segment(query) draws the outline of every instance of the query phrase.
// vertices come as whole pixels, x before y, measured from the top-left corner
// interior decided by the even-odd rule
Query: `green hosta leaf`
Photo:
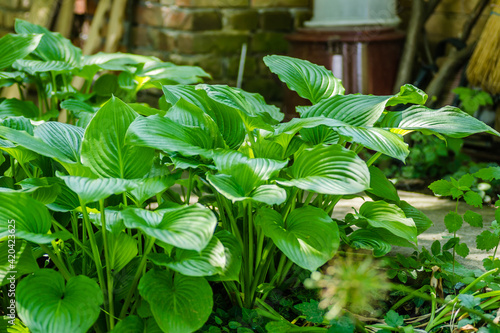
[[[485,168],[481,169],[472,175],[476,177],[489,181],[495,179],[500,179],[500,167],[488,167],[490,168]]]
[[[462,216],[454,212],[450,212],[445,216],[444,221],[445,225],[447,229],[450,233],[454,233],[460,229],[463,223],[463,221]]]
[[[305,118],[323,116],[342,121],[350,125],[357,126],[373,126],[383,113],[385,111],[385,107],[402,103],[411,103],[409,102],[420,103],[422,100],[422,92],[418,89],[410,85],[403,87],[398,94],[391,96],[355,95],[338,95],[325,99],[310,107],[297,109],[301,114],[301,118]]]
[[[429,189],[431,189],[435,195],[446,196],[450,196],[451,194],[451,189],[454,188],[453,184],[446,180],[442,179],[443,180],[439,180],[435,181],[429,185]]]
[[[455,246],[455,250],[457,254],[464,258],[467,257],[470,251],[466,243],[461,243]]]
[[[464,199],[466,202],[468,204],[475,207],[482,208],[482,198],[480,194],[476,192],[472,191],[467,191],[464,195]]]
[[[34,136],[38,138],[54,149],[60,152],[68,159],[76,163],[80,161],[80,149],[84,131],[82,128],[73,125],[57,122],[45,122],[35,128]]]
[[[103,302],[103,295],[97,283],[89,278],[81,275],[72,278],[66,283],[60,274],[54,270],[42,269],[23,279],[17,286],[16,298],[18,314],[21,319],[33,333],[87,332],[100,315],[100,307]]]
[[[137,187],[130,191],[130,193],[137,201],[140,207],[145,201],[154,196],[164,191],[173,185],[174,185],[175,181],[179,179],[182,173],[176,173],[165,176],[153,177],[144,179],[141,184]]]
[[[373,202],[365,202],[360,208],[359,214],[361,221],[365,221],[372,227],[385,229],[393,234],[411,242],[417,242],[417,229],[415,223],[411,218],[407,218],[403,210],[393,204],[382,201],[377,201]]]
[[[374,166],[369,166],[370,178],[370,189],[366,190],[366,192],[380,198],[394,202],[399,203],[400,201],[397,191],[393,184],[388,180],[382,171],[378,168]]]
[[[425,214],[405,201],[402,201],[397,204],[398,207],[402,209],[404,213],[407,218],[412,218],[415,223],[417,230],[417,234],[419,235],[428,229],[433,223]]]
[[[9,141],[0,139],[0,150],[7,152],[10,155],[16,159],[19,163],[24,164],[36,159],[38,156],[37,154],[29,150],[22,147],[16,145]],[[0,130],[1,132],[1,127]]]
[[[73,99],[70,99],[63,101],[60,103],[60,107],[67,110],[72,112],[75,116],[80,117],[81,112],[92,114],[96,113],[93,107],[87,103],[79,100]]]
[[[114,178],[105,178],[93,179],[84,177],[72,176],[57,176],[62,179],[63,179],[67,186],[79,196],[83,203],[89,203],[98,201],[104,199],[113,194],[117,194],[132,190],[133,189],[138,186],[137,180],[133,181],[124,179]]]
[[[36,118],[39,114],[39,110],[33,102],[29,101],[24,101],[13,98],[11,99],[5,99],[0,102],[0,118],[13,117],[22,116],[28,118]]]
[[[136,112],[118,98],[112,97],[96,114],[87,127],[82,144],[81,153],[83,163],[92,169],[93,172],[103,177],[119,178],[130,179],[143,177],[150,169],[153,161],[154,151],[148,148],[132,146],[124,142],[127,130],[132,123],[138,116]]]
[[[55,159],[60,162],[70,163],[74,164],[75,163],[62,152],[47,144],[40,139],[33,136],[24,131],[19,131],[8,127],[0,126],[0,136],[15,143],[20,146],[44,156],[50,157]]]
[[[8,333],[30,333],[29,329],[17,318],[11,319],[6,315],[1,317],[0,318],[0,331]]]
[[[478,227],[482,228],[483,226],[483,219],[481,214],[474,212],[470,210],[467,210],[464,215],[464,220],[470,225],[474,227]]]
[[[1,125],[9,128],[18,130],[19,131],[24,131],[31,135],[33,135],[34,131],[34,127],[31,123],[30,120],[22,116],[17,116],[19,117],[9,117],[4,119],[0,121]]]
[[[222,273],[211,277],[207,277],[208,280],[213,281],[239,281],[239,275],[242,263],[243,251],[241,245],[238,241],[234,235],[224,230],[222,230],[215,233],[215,235],[224,246],[225,262]]]
[[[0,192],[0,202],[3,202],[0,206],[0,238],[5,237],[11,233],[12,227],[9,228],[9,225],[15,225],[15,234],[16,238],[24,239],[36,243],[42,244],[49,243],[53,240],[60,237],[66,239],[71,238],[65,233],[56,233],[48,234],[51,227],[51,216],[47,208],[41,203],[35,200],[26,194],[17,192]]]
[[[293,210],[284,223],[280,214],[274,210],[266,208],[261,208],[258,212],[255,223],[261,226],[265,235],[271,238],[278,248],[293,262],[303,268],[313,271],[324,264],[333,257],[340,243],[340,238],[337,225],[323,210],[310,206],[307,206]]]
[[[498,246],[499,242],[499,237],[487,230],[484,230],[481,234],[477,236],[476,241],[477,247],[478,249],[488,251]]]
[[[330,146],[322,145],[316,147],[304,150],[296,156],[294,163],[289,170],[291,180],[278,180],[279,184],[287,186],[295,186],[301,189],[326,194],[339,195],[354,194],[365,190],[369,188],[370,178],[368,168],[363,160],[362,160],[352,151],[347,150],[339,145],[332,145]]]
[[[13,275],[16,279],[26,274],[31,273],[39,269],[37,262],[34,258],[31,246],[25,241],[20,239],[14,240],[11,238],[0,243],[0,286],[11,283],[11,279]]]
[[[175,333],[187,333],[196,331],[203,326],[212,311],[213,303],[213,296],[212,291],[207,281],[203,278],[191,277],[187,277],[180,274],[175,274],[173,278],[169,273],[163,271],[151,270],[142,277],[139,284],[138,289],[141,296],[149,302],[152,312],[157,323],[164,332]]]
[[[71,41],[65,38],[61,35],[50,31],[43,27],[28,22],[23,20],[17,19],[15,23],[15,29],[16,33],[28,33],[43,34],[43,35],[36,49],[33,53],[43,60],[48,61],[54,60],[67,62],[69,64],[73,67],[78,67],[80,64],[82,56],[81,50],[72,44]]]
[[[32,75],[36,75],[43,72],[66,72],[72,69],[72,67],[69,63],[62,61],[57,61],[53,60],[51,61],[29,60],[17,60],[12,66],[18,70],[26,72]]]
[[[181,98],[190,103],[197,106],[207,114],[215,121],[224,140],[230,148],[236,148],[243,142],[245,135],[245,129],[242,117],[246,119],[241,112],[225,104],[220,103],[208,97],[207,93],[203,90],[197,89],[193,86],[181,85],[170,85],[162,87],[166,99],[170,104],[175,105]]]
[[[253,201],[264,203],[270,205],[283,203],[286,199],[286,191],[283,189],[275,185],[262,185],[249,192],[246,192],[233,176],[222,174],[212,175],[207,173],[206,177],[209,182],[216,190],[227,198],[234,202],[249,199]]]
[[[272,159],[258,158],[250,158],[236,151],[223,151],[221,152],[216,152],[213,157],[217,169],[220,173],[232,176],[236,182],[243,190],[245,194],[248,194],[264,181],[269,180],[272,176],[276,174],[287,165],[287,161],[280,161]]]
[[[217,219],[209,209],[197,204],[189,206],[182,206],[177,208],[159,209],[155,211],[151,211],[135,208],[131,208],[121,211],[126,227],[140,229],[146,234],[164,242],[180,248],[191,250],[201,251],[206,247],[210,240],[217,224]]]
[[[354,248],[358,248],[372,250],[375,257],[380,257],[385,255],[391,251],[392,246],[388,243],[381,237],[380,237],[375,233],[371,230],[365,229],[358,229],[349,235],[349,240],[351,244]]]
[[[322,99],[337,95],[342,95],[345,90],[340,80],[334,77],[332,72],[321,66],[313,64],[308,61],[284,56],[272,55],[264,57],[264,62],[273,73],[277,74],[281,81],[285,82],[290,89],[296,91],[298,95],[309,100],[314,104],[318,102]]]
[[[125,227],[123,219],[121,214],[121,210],[113,207],[105,207],[105,215],[106,229],[112,233],[117,234],[124,230]],[[90,212],[89,215],[89,219],[96,225],[102,227],[101,216],[101,212],[96,213]]]
[[[386,155],[400,160],[404,162],[409,153],[408,146],[400,135],[395,134],[381,128],[369,127],[364,128],[362,127],[347,126],[337,128],[336,131],[341,135],[346,137],[346,141],[358,143],[366,147],[366,148],[380,152]]]
[[[150,116],[154,115],[165,116],[166,112],[166,111],[153,108],[144,103],[128,103],[129,106],[136,112],[141,115],[146,116]]]
[[[439,133],[454,138],[461,138],[473,134],[483,132],[499,136],[499,133],[481,121],[454,107],[448,106],[436,110],[427,108],[423,106],[413,106],[403,111],[397,112],[388,112],[380,126],[396,129],[402,129],[406,131],[420,131],[425,134],[434,133]]]
[[[203,82],[202,78],[211,78],[210,74],[206,73],[202,68],[195,66],[176,66],[171,63],[155,62],[147,62],[142,69],[136,73],[137,76],[150,78],[152,83],[157,82],[164,84],[191,84]]]
[[[43,35],[37,34],[21,34],[17,35],[13,34],[8,34],[0,39],[0,69],[3,69],[12,65],[16,60],[21,59],[25,57],[36,49]]]
[[[277,107],[271,105],[267,105],[261,95],[253,93],[249,93],[239,89],[221,85],[198,85],[196,89],[201,89],[205,90],[209,98],[240,111],[241,115],[246,127],[250,131],[256,128],[261,128],[272,131],[272,127],[271,125],[276,124],[283,120],[284,116]]]
[[[187,276],[193,276],[197,277],[208,276],[222,273],[226,264],[226,259],[224,246],[220,240],[217,237],[213,236],[207,246],[200,252],[192,250],[177,249],[174,259],[166,254],[157,253],[148,255],[150,260],[157,265],[165,266],[175,271]]]
[[[140,317],[133,315],[131,315],[118,322],[115,327],[111,332],[112,333],[142,333],[146,332],[144,330],[145,326],[143,321]]]
[[[149,147],[169,152],[178,152],[186,156],[200,155],[210,157],[212,153],[212,149],[219,148],[225,148],[216,145],[213,140],[205,131],[198,127],[192,128],[177,123],[166,117],[160,117],[155,115],[145,118],[140,117],[135,120],[129,128],[126,142],[136,146]]]
[[[59,184],[54,181],[49,182],[49,180],[45,178],[27,178],[17,184],[22,186],[22,192],[29,193],[36,200],[46,205],[52,204],[57,198],[61,192]]]
[[[113,271],[118,272],[124,268],[129,262],[137,256],[138,250],[137,241],[126,233],[122,232],[117,234],[109,233],[108,238],[109,265]]]

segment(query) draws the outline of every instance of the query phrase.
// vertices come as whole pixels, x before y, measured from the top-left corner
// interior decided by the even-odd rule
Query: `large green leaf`
[[[35,50],[39,43],[43,35],[37,34],[22,34],[18,35],[12,34],[8,34],[0,39],[0,69],[3,69],[12,65],[17,59],[22,59]]]
[[[155,270],[151,270],[142,277],[138,286],[139,294],[149,302],[154,317],[159,326],[164,332],[175,333],[188,333],[196,331],[203,326],[212,311],[213,303],[213,293],[208,283],[205,279],[197,277],[189,277],[178,274],[172,277],[168,272]]]
[[[13,98],[11,99],[5,99],[0,102],[0,118],[11,117],[23,116],[27,118],[36,118],[39,114],[39,110],[32,101],[23,101]]]
[[[126,317],[122,320],[117,323],[115,327],[111,332],[112,333],[144,333],[144,326],[145,326],[143,321],[140,317],[135,315],[131,315]]]
[[[294,163],[289,170],[291,180],[277,180],[278,183],[287,186],[295,186],[301,189],[326,194],[341,195],[357,193],[369,188],[370,179],[368,167],[365,162],[358,157],[355,153],[344,148],[339,145],[320,145],[313,148],[304,150],[296,156]]]
[[[27,149],[37,153],[41,155],[53,158],[60,162],[75,163],[72,159],[67,157],[64,152],[58,150],[44,142],[40,139],[33,136],[24,131],[20,131],[10,128],[4,126],[0,126],[0,136],[13,142]]]
[[[434,224],[423,212],[422,212],[416,208],[405,201],[400,201],[397,205],[404,212],[406,217],[413,219],[414,222],[417,229],[417,234],[421,234]]]
[[[114,178],[104,178],[94,179],[85,177],[71,176],[64,176],[58,175],[59,178],[63,179],[67,186],[79,196],[83,203],[89,203],[98,201],[104,199],[113,194],[117,194],[132,190],[133,189],[138,186],[138,180],[133,181],[124,179]]]
[[[33,53],[45,61],[63,61],[69,64],[73,67],[79,67],[81,62],[82,54],[80,49],[72,44],[71,41],[65,38],[61,35],[50,31],[43,27],[28,22],[23,20],[17,19],[15,23],[15,29],[16,33],[28,33],[43,34],[43,35],[36,49]]]
[[[50,60],[52,61],[28,60],[17,60],[12,66],[18,70],[26,72],[32,75],[36,75],[43,72],[65,72],[70,71],[72,67],[69,63],[62,61]]]
[[[261,95],[249,93],[239,89],[221,85],[199,85],[195,88],[205,90],[209,98],[226,105],[239,111],[243,121],[248,130],[252,130],[256,128],[260,128],[272,131],[272,124],[276,124],[283,120],[284,116],[277,107],[271,105],[267,105]]]
[[[149,259],[157,265],[165,266],[175,271],[187,276],[193,276],[198,277],[214,275],[223,273],[226,263],[225,248],[221,241],[214,235],[207,246],[200,252],[192,250],[186,250],[180,249],[176,250],[175,256],[171,257],[166,254],[158,253],[149,255]]]
[[[334,77],[332,72],[328,70],[324,67],[313,64],[306,60],[276,55],[270,55],[263,58],[265,63],[273,73],[277,74],[281,81],[285,82],[290,89],[296,91],[298,95],[309,100],[314,104],[318,103],[321,99],[328,98],[335,95],[343,95],[345,90],[340,80]]]
[[[447,106],[436,110],[427,108],[423,106],[413,106],[403,111],[395,112],[388,112],[383,120],[381,126],[391,128],[393,132],[405,134],[409,131],[419,131],[425,134],[433,133],[437,133],[456,138],[461,138],[473,134],[483,132],[495,135],[500,136],[498,132],[479,120],[475,118],[455,107]]]
[[[151,211],[135,208],[129,208],[121,212],[127,228],[137,228],[141,230],[146,234],[157,239],[180,248],[191,250],[202,251],[207,245],[212,237],[215,228],[217,224],[217,220],[212,211],[198,204],[188,206],[183,206],[175,208],[159,209],[155,211]]]
[[[22,188],[22,192],[29,193],[36,200],[46,205],[53,203],[61,192],[61,188],[58,183],[53,181],[49,182],[48,178],[27,178],[18,183]],[[62,182],[59,178],[58,181]]]
[[[208,97],[207,93],[203,90],[197,89],[193,86],[185,85],[170,85],[162,87],[166,99],[170,104],[175,105],[181,98],[188,102],[197,106],[211,117],[215,121],[224,140],[230,148],[236,148],[243,142],[245,135],[245,128],[243,122],[242,115],[240,111],[225,104],[220,103]]]
[[[398,195],[397,191],[393,184],[388,180],[382,171],[378,168],[374,166],[369,166],[370,176],[370,189],[366,190],[367,193],[375,197],[375,199],[383,199],[394,202],[399,203],[400,199]]]
[[[202,129],[198,127],[190,127],[184,126],[166,117],[160,117],[156,115],[145,118],[141,117],[136,119],[129,128],[127,135],[126,142],[130,144],[142,147],[148,147],[170,152],[177,152],[187,156],[200,155],[209,157],[212,153],[212,149],[217,148],[223,148],[214,144],[214,140]]]
[[[335,119],[340,120],[350,125],[357,126],[373,126],[383,113],[386,107],[402,103],[421,103],[425,100],[422,95],[422,91],[410,85],[402,86],[400,93],[390,96],[356,95],[336,95],[332,97],[321,100],[318,104],[308,107],[297,108],[303,118],[323,116]]]
[[[234,202],[237,201],[242,201],[248,199],[254,201],[271,205],[283,203],[286,199],[286,191],[283,189],[275,185],[261,185],[250,191],[246,192],[243,188],[232,175],[221,174],[213,175],[207,172],[206,177],[209,182],[216,190],[227,198]]]
[[[340,242],[339,230],[337,224],[322,210],[318,208],[310,206],[306,206],[292,211],[285,222],[277,211],[266,208],[261,208],[258,212],[255,223],[261,226],[265,235],[271,238],[278,248],[293,262],[303,268],[314,271],[331,259],[335,254]]]
[[[360,208],[357,225],[363,226],[366,223],[373,228],[380,228],[385,229],[391,233],[408,241],[416,243],[417,241],[417,228],[413,219],[407,218],[404,211],[396,205],[388,203],[384,201],[370,201],[364,203]]]
[[[47,208],[41,203],[30,197],[28,194],[16,192],[0,192],[0,202],[3,202],[0,206],[0,239],[10,234],[15,234],[16,238],[24,239],[39,244],[49,243],[53,240],[60,237],[66,239],[70,237],[65,233],[47,233],[50,231],[52,218]],[[15,229],[15,232],[10,231]]]
[[[31,273],[39,269],[38,265],[33,256],[32,248],[26,241],[18,239],[19,240],[8,240],[8,239],[0,243],[0,286],[10,283],[13,275],[16,279],[26,274]]]
[[[364,249],[373,250],[373,255],[376,257],[384,256],[391,251],[392,247],[387,241],[372,230],[364,229],[358,229],[349,235],[348,239],[353,247],[359,249]]]
[[[400,135],[396,134],[384,129],[373,127],[362,127],[347,126],[341,127],[335,129],[339,134],[343,136],[346,141],[358,143],[369,149],[376,151],[400,160],[404,162],[409,153],[408,146]]]
[[[225,150],[227,151],[217,151],[213,157],[217,170],[223,174],[230,175],[234,178],[236,182],[243,190],[245,194],[248,194],[263,182],[268,180],[279,172],[287,165],[288,161],[280,161],[272,159],[260,158],[249,158],[240,152]]]
[[[103,295],[96,282],[83,275],[73,277],[65,284],[64,280],[58,272],[50,269],[42,269],[25,278],[18,284],[16,292],[16,299],[18,314],[21,319],[28,327],[32,333],[46,333],[77,332],[86,333],[97,319],[101,311],[100,307],[103,302]]]
[[[80,149],[84,132],[82,128],[73,125],[57,122],[45,122],[35,128],[34,135],[40,139],[55,150],[60,152],[68,159],[76,163],[80,161]]]
[[[130,193],[137,201],[140,207],[145,201],[154,196],[164,191],[173,185],[174,185],[175,181],[179,179],[182,173],[176,173],[163,176],[153,177],[149,177],[143,180],[137,187],[130,191]]]
[[[131,260],[137,256],[138,250],[137,241],[129,235],[123,232],[115,234],[111,233],[107,236],[109,237],[108,241],[109,263],[110,267],[114,272],[118,272],[124,268]]]
[[[126,104],[117,98],[112,97],[96,114],[87,127],[82,144],[81,153],[82,161],[86,165],[95,173],[103,177],[131,179],[136,178],[141,178],[150,170],[152,163],[155,150],[146,148],[133,146],[125,143],[125,137],[127,130],[132,122],[139,116],[136,112]]]

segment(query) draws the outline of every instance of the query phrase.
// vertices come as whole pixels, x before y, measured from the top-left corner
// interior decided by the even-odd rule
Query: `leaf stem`
[[[371,157],[366,163],[366,164],[368,167],[372,165],[382,154],[381,152],[378,152],[376,153],[372,156]]]
[[[114,280],[111,271],[114,267],[111,267],[109,250],[107,234],[106,223],[105,209],[104,204],[104,199],[99,200],[101,217],[102,233],[103,240],[105,261],[106,267],[107,289],[109,312],[109,330],[113,330],[114,326],[114,305],[113,294]]]
[[[119,318],[122,319],[125,317],[128,308],[131,302],[133,296],[135,292],[140,278],[143,272],[143,270],[147,262],[147,256],[153,247],[156,240],[155,238],[148,238],[144,252],[131,285],[130,289],[120,313]]]
[[[71,277],[71,275],[66,267],[63,262],[59,260],[59,259],[55,254],[47,245],[43,244],[39,244],[42,249],[47,253],[52,261],[59,270],[67,282]]]

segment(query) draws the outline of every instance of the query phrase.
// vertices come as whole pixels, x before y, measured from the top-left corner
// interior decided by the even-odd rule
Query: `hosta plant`
[[[265,103],[260,95],[221,85],[164,85],[159,110],[143,106],[149,114],[143,115],[115,95],[105,102],[87,123],[32,122],[23,116],[3,118],[0,128],[0,147],[3,151],[0,202],[0,237],[9,237],[9,221],[15,220],[16,254],[11,266],[2,263],[2,284],[6,285],[10,267],[15,267],[18,281],[16,302],[19,319],[33,332],[192,332],[201,328],[213,309],[213,285],[221,284],[235,305],[245,308],[258,307],[262,314],[276,319],[265,300],[271,290],[283,284],[294,267],[311,271],[317,270],[335,255],[340,244],[372,250],[377,257],[388,253],[392,245],[415,247],[418,233],[425,231],[431,223],[421,212],[399,198],[393,186],[373,164],[382,153],[404,161],[409,151],[402,136],[414,131],[441,136],[460,137],[479,132],[499,133],[460,110],[448,107],[434,111],[422,106],[428,96],[409,84],[392,96],[345,95],[341,82],[325,69],[302,60],[279,56],[267,56],[264,61],[290,88],[311,101],[311,106],[298,108],[301,117],[285,123],[279,109]],[[372,198],[342,221],[330,218],[339,199],[363,193]],[[389,107],[398,104],[414,104],[403,111],[388,111]],[[373,156],[365,161],[357,155],[365,149]]]

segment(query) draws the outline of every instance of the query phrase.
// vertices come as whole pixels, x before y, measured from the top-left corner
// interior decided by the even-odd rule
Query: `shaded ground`
[[[451,210],[455,209],[455,202],[447,199],[442,199],[427,195],[402,191],[398,191],[400,198],[408,202],[428,216],[433,221],[434,225],[425,232],[418,236],[418,242],[419,248],[425,247],[430,250],[431,244],[436,240],[440,240],[443,245],[446,241],[441,237],[450,235],[446,229],[444,223],[444,216]],[[473,269],[478,268],[483,269],[482,263],[482,259],[493,254],[493,249],[489,252],[481,251],[476,249],[476,236],[491,225],[491,222],[495,219],[494,215],[495,209],[491,207],[485,207],[482,209],[472,207],[463,202],[459,202],[458,213],[462,214],[469,210],[475,211],[483,216],[483,220],[484,228],[473,228],[464,222],[462,229],[457,232],[457,235],[469,246],[470,252],[469,256],[464,259],[459,256],[457,260],[466,266]],[[358,210],[364,201],[361,197],[350,200],[343,200],[336,205],[333,216],[334,218],[343,219],[345,214],[353,212],[352,206]],[[412,254],[412,249],[394,247],[393,252],[405,254]]]

